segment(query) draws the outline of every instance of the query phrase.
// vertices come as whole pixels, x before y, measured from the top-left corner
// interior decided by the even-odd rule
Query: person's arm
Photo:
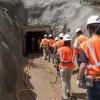
[[[73,46],[74,48],[74,53],[73,58],[74,60],[77,53],[78,43],[78,42],[76,39]]]
[[[40,46],[40,50],[43,44],[41,41]]]
[[[79,44],[78,40],[75,40],[74,45],[73,44],[74,49],[77,49]]]
[[[87,68],[88,59],[84,51],[82,50],[80,54],[80,56],[78,60],[81,62],[79,69],[79,71],[77,81],[77,86],[80,87],[81,87],[83,75],[84,75]]]
[[[55,45],[54,48],[53,54],[55,55],[57,51],[57,45]]]
[[[78,78],[80,81],[83,77],[83,75],[84,75],[87,68],[87,63],[81,63],[79,70]]]
[[[81,62],[79,70],[79,74],[78,78],[81,79],[82,79],[82,78],[84,74],[86,69],[87,69],[87,65],[88,59],[84,51],[82,50],[80,54],[80,56],[78,60],[79,61]]]

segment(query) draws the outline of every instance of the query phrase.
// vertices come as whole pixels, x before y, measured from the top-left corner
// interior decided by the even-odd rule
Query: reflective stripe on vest
[[[92,56],[95,63],[96,64],[90,64],[86,66],[88,67],[92,67],[90,66],[96,67],[100,66],[100,62],[98,62],[92,49],[88,41],[87,40],[85,41],[88,48]]]
[[[60,52],[59,59],[60,57],[60,62],[65,63],[72,63],[74,59],[74,56],[75,50],[72,57],[72,61],[63,60],[62,57],[62,50],[60,48]]]

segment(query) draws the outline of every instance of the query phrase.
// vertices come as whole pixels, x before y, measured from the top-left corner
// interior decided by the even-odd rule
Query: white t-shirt
[[[74,48],[79,48],[80,49],[81,48],[79,44],[79,41],[77,40],[75,40],[74,44]]]

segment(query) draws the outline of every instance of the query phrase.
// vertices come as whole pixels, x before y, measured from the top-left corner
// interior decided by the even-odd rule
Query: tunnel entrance
[[[24,56],[28,56],[28,54],[42,54],[42,49],[39,49],[39,47],[40,43],[44,36],[44,34],[49,34],[50,28],[49,26],[40,26],[42,27],[38,26],[24,26],[23,29],[24,29],[24,33],[23,46],[23,54]]]
[[[46,32],[44,31],[40,31],[36,32],[27,32],[27,52],[30,53],[41,53],[43,51],[39,49],[40,44],[41,40],[41,38],[42,40],[45,33],[46,35]]]

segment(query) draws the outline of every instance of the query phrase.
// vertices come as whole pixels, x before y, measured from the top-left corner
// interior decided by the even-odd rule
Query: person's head
[[[49,39],[53,39],[53,37],[50,33],[49,35]]]
[[[55,41],[58,41],[59,39],[59,37],[55,37]]]
[[[70,40],[72,40],[68,34],[65,34],[63,38],[64,44],[64,46],[70,46]]]
[[[76,35],[79,36],[82,34],[83,34],[83,33],[82,29],[78,28],[76,30]]]
[[[60,39],[63,39],[64,34],[62,33],[60,33],[59,36]]]
[[[47,38],[47,34],[46,35],[45,33],[44,38]]]
[[[93,34],[100,35],[100,17],[96,15],[92,15],[92,16],[88,18],[87,25],[87,29],[91,37]]]

